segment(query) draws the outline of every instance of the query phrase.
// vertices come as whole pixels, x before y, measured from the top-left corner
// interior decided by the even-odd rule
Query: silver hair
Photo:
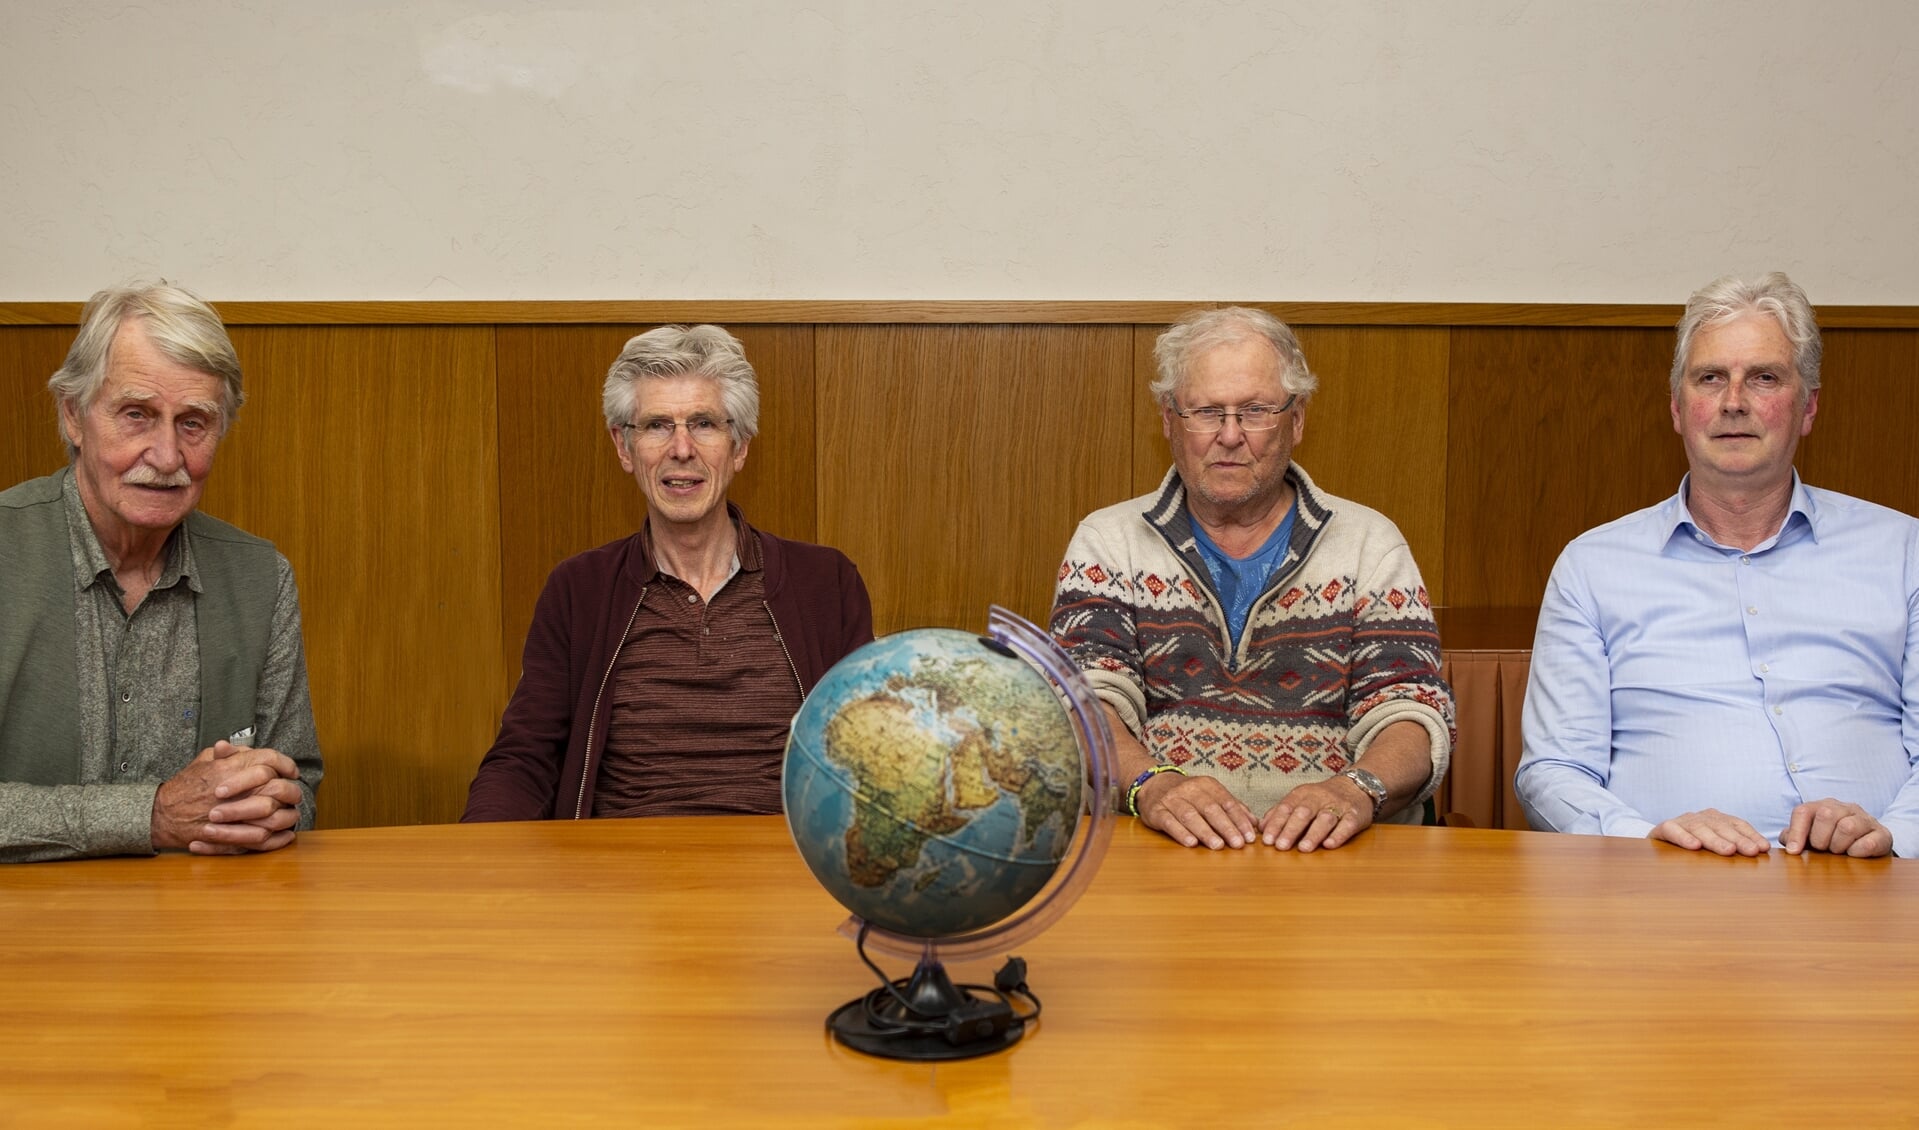
[[[89,299],[83,310],[81,326],[62,366],[52,376],[47,385],[57,404],[81,415],[91,409],[105,382],[113,342],[126,320],[141,319],[150,341],[169,360],[219,379],[222,384],[221,434],[232,426],[245,399],[240,362],[216,309],[186,289],[162,280],[100,290]],[[55,420],[71,457],[78,455],[58,413]]]
[[[759,393],[755,371],[736,338],[720,326],[705,324],[690,327],[682,325],[664,326],[630,338],[608,371],[603,387],[603,411],[609,429],[632,422],[637,406],[637,381],[644,379],[661,379],[687,375],[711,378],[719,382],[722,398],[736,442],[753,439],[758,429]]]
[[[1773,318],[1794,348],[1793,364],[1806,391],[1819,389],[1823,344],[1813,309],[1804,291],[1783,272],[1771,272],[1754,281],[1727,275],[1693,293],[1677,326],[1678,336],[1669,382],[1672,393],[1677,395],[1696,333],[1756,312]]]
[[[1212,349],[1249,340],[1263,340],[1273,349],[1281,363],[1281,386],[1304,402],[1316,392],[1318,380],[1308,366],[1296,334],[1284,323],[1262,310],[1238,306],[1200,310],[1187,315],[1160,335],[1154,348],[1158,377],[1149,384],[1149,390],[1162,408],[1174,408],[1175,396],[1194,360]]]

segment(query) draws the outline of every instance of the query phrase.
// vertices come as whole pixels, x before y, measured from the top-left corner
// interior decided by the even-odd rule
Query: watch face
[[[1374,800],[1376,806],[1382,804],[1389,792],[1377,776],[1366,770],[1354,767],[1344,774],[1351,779]]]

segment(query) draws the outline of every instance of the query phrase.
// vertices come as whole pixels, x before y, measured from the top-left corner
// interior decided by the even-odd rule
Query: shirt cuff
[[[85,849],[88,855],[156,855],[152,840],[152,816],[158,785],[147,784],[95,785],[89,787],[85,805]]]
[[[1635,815],[1616,817],[1605,822],[1602,835],[1646,839],[1657,825]]]

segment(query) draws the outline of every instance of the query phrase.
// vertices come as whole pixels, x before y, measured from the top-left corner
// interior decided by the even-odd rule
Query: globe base
[[[826,1025],[837,1041],[857,1051],[885,1058],[916,1061],[944,1061],[978,1057],[1008,1049],[1023,1037],[1027,1025],[1004,1000],[977,996],[956,985],[937,960],[922,959],[911,978],[902,988],[897,982],[849,1002],[830,1014]]]

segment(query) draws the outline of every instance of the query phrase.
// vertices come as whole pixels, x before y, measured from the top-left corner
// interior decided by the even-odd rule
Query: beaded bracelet
[[[1158,774],[1170,772],[1185,776],[1184,770],[1175,765],[1164,764],[1153,766],[1142,772],[1132,783],[1126,794],[1126,810],[1129,815],[1136,817],[1140,815],[1137,806],[1137,797],[1144,785]]]

